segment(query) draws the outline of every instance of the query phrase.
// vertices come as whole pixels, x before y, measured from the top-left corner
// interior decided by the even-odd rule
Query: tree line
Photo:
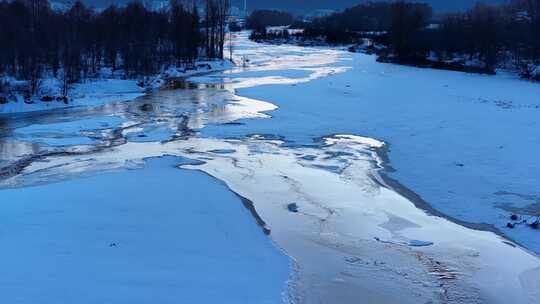
[[[466,11],[435,16],[431,7],[426,4],[401,1],[387,2],[368,2],[329,16],[317,19],[304,27],[304,32],[298,36],[303,39],[310,39],[322,37],[329,43],[349,44],[361,41],[367,38],[376,44],[386,46],[386,50],[378,51],[381,60],[421,65],[426,64],[442,68],[467,70],[472,62],[478,67],[473,71],[494,73],[495,68],[503,66],[516,69],[524,77],[534,77],[540,63],[540,0],[512,0],[502,5],[493,5],[479,4]]]
[[[257,30],[261,30],[271,26],[292,25],[295,21],[294,17],[289,13],[281,11],[271,10],[254,10],[246,19],[246,23],[245,25],[247,29]]]
[[[100,12],[87,8],[82,2],[76,1],[72,7],[64,11],[52,10],[47,0],[16,0],[0,2],[0,75],[8,75],[18,79],[28,81],[31,95],[36,92],[39,79],[46,77],[58,77],[67,85],[95,75],[104,67],[122,71],[127,78],[155,73],[166,65],[189,66],[202,56],[210,59],[223,58],[226,20],[229,10],[229,0],[206,0],[204,6],[204,16],[200,16],[199,9],[194,1],[188,5],[175,0],[171,0],[168,8],[158,11],[148,9],[140,2],[132,2],[123,7],[111,6]]]
[[[427,31],[428,39],[427,49],[436,53],[437,57],[444,59],[450,59],[455,54],[465,55],[470,59],[476,59],[482,61],[486,69],[490,70],[500,66],[506,66],[518,69],[523,77],[532,77],[532,72],[540,63],[540,0],[514,0],[505,5],[497,6],[479,4],[467,12],[445,15],[440,22],[440,27],[431,31]]]

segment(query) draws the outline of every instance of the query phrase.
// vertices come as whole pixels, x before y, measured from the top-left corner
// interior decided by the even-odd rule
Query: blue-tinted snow
[[[195,96],[173,92],[170,97],[155,95],[152,100],[157,112],[144,114],[157,119],[126,135],[129,141],[147,142],[167,139],[184,126],[178,114],[192,115],[189,127],[201,131],[201,135],[219,138],[240,137],[250,134],[265,134],[264,138],[280,138],[286,141],[283,147],[310,144],[329,134],[356,134],[386,141],[390,149],[390,163],[397,171],[391,175],[419,194],[437,209],[457,218],[477,223],[494,223],[500,228],[505,225],[510,214],[499,207],[524,207],[539,200],[535,189],[539,164],[534,153],[540,146],[537,135],[539,107],[536,97],[540,91],[540,87],[505,75],[493,77],[441,71],[424,70],[407,67],[376,63],[373,57],[342,52],[338,63],[334,63],[336,52],[324,56],[328,50],[301,49],[288,46],[262,47],[252,44],[239,49],[240,54],[253,57],[251,71],[238,70],[230,74],[199,77],[199,81],[219,83],[222,77],[234,80],[227,84],[237,88],[239,95],[274,103],[281,108],[271,112],[272,119],[244,120],[228,126],[214,125],[243,117],[254,118],[252,109],[232,111],[220,102],[213,100],[215,91],[194,91]],[[2,193],[19,193],[10,200],[9,209],[17,206],[16,201],[27,203],[23,197],[36,198],[35,189],[57,189],[51,209],[45,204],[19,211],[11,218],[20,221],[40,216],[53,220],[37,224],[52,223],[66,227],[72,224],[56,223],[55,215],[94,209],[85,204],[56,209],[71,186],[91,181],[90,186],[97,185],[106,192],[95,191],[93,200],[98,200],[96,211],[123,225],[114,227],[114,240],[106,241],[108,248],[123,248],[122,242],[116,240],[118,234],[134,237],[131,230],[150,233],[152,241],[155,235],[143,220],[143,230],[124,223],[128,214],[138,218],[154,205],[158,193],[168,209],[171,197],[184,198],[189,202],[195,201],[187,193],[223,196],[208,183],[192,184],[191,175],[170,176],[160,169],[158,174],[150,173],[160,161],[155,161],[145,170],[124,172],[46,186]],[[514,230],[503,230],[510,236],[538,251],[540,242],[536,231],[520,227]],[[275,289],[284,290],[286,259],[281,257],[267,261],[277,271],[267,292]],[[183,216],[192,222],[201,221],[206,223],[214,218],[215,209],[206,213],[191,209],[171,210],[171,214]],[[222,230],[206,235],[213,242],[229,232],[225,223],[249,216],[244,213],[227,214],[223,222],[217,221]],[[160,252],[177,250],[176,243],[164,243],[158,243],[147,256],[163,257],[162,264],[177,255],[165,257]],[[198,288],[207,282],[198,276],[198,268],[185,268],[183,280],[195,273]],[[154,202],[133,211],[124,199],[136,201],[146,199]],[[79,235],[67,230],[58,236],[70,243]],[[409,246],[432,245],[429,237],[417,236],[424,241],[410,241]],[[123,179],[118,187],[127,187],[133,195],[124,197],[113,184]],[[164,286],[153,286],[147,281],[136,281],[146,288],[163,288],[159,295],[166,298]],[[320,75],[331,77],[313,77],[304,71],[317,72],[316,66],[329,68]],[[116,282],[125,281],[119,290],[140,287],[121,277]],[[220,302],[234,301],[238,295],[236,290],[226,298],[219,294]],[[93,240],[102,230],[88,231],[79,234]],[[180,235],[184,241],[195,242],[193,228],[189,234]],[[110,196],[121,199],[109,206],[100,204]],[[24,260],[35,262],[41,267],[40,259],[45,257],[30,256]],[[352,71],[336,74],[336,67],[352,67]],[[29,234],[24,230],[12,244],[17,244]],[[276,249],[266,243],[266,254],[277,254]],[[71,262],[69,255],[63,255],[54,262]],[[224,89],[228,86],[222,86],[216,99],[223,101]],[[157,182],[168,189],[144,187]],[[168,225],[163,232],[181,228],[164,221]],[[180,253],[192,258],[191,251],[183,247]],[[263,269],[255,281],[270,275]],[[55,244],[47,234],[41,241]],[[27,248],[35,248],[44,244],[29,243]],[[13,259],[16,253],[9,251],[6,260]],[[110,262],[114,266],[116,256],[106,256]],[[244,283],[244,272],[240,271],[239,280]],[[327,167],[327,171],[333,173],[338,167]],[[240,245],[248,244],[254,240],[244,239]],[[236,151],[231,149],[223,157],[228,157]],[[205,247],[197,253],[206,252],[213,247]],[[178,185],[184,185],[191,190],[180,190]],[[122,174],[132,174],[139,177],[127,178]],[[193,300],[189,294],[184,294],[186,301]],[[211,254],[210,259],[223,260]],[[80,192],[83,185],[73,187]],[[287,55],[279,57],[271,52]],[[218,153],[226,150],[208,150]],[[328,62],[319,61],[327,56]],[[308,156],[306,162],[315,160]],[[217,251],[222,244],[218,240]],[[206,277],[212,285],[212,277]],[[91,217],[85,220],[99,220]]]
[[[265,85],[239,89],[237,94],[255,99],[269,101],[280,107],[270,113],[272,120],[245,120],[245,124],[230,128],[209,127],[202,132],[208,136],[228,137],[249,134],[278,134],[294,144],[310,144],[315,139],[328,134],[357,134],[385,141],[390,147],[389,160],[393,168],[398,170],[390,175],[420,195],[430,204],[447,215],[469,222],[493,224],[507,235],[540,253],[540,233],[524,226],[512,230],[505,227],[512,213],[497,207],[506,204],[516,207],[522,207],[538,205],[540,194],[538,186],[540,167],[540,159],[536,155],[540,149],[540,85],[503,73],[496,76],[486,76],[377,63],[374,56],[343,53],[342,60],[335,65],[352,66],[352,70],[307,82],[293,85]],[[500,195],[507,192],[514,195]]]
[[[2,205],[0,268],[5,275],[0,277],[0,294],[3,299],[10,299],[10,303],[89,303],[231,303],[280,303],[289,273],[288,260],[268,240],[242,202],[221,183],[202,173],[177,169],[176,164],[186,161],[176,158],[151,159],[143,170],[131,170],[22,189],[1,190],[0,195]]]
[[[14,133],[16,138],[23,141],[27,141],[52,146],[85,145],[90,144],[95,140],[90,137],[95,137],[100,130],[115,129],[127,120],[117,116],[99,116],[94,118],[83,119],[67,120],[63,122],[40,124],[34,124],[24,127],[16,129]]]

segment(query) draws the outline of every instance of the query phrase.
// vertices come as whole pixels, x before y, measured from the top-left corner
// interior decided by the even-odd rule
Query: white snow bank
[[[55,100],[48,102],[43,102],[38,99],[32,100],[35,103],[27,104],[19,95],[16,102],[11,102],[0,105],[0,114],[8,114],[52,110],[54,109],[83,106],[95,106],[107,103],[114,102],[128,101],[144,95],[144,89],[138,86],[136,80],[105,79],[100,80],[89,80],[83,83],[75,84],[70,90],[70,99],[67,104],[62,101]],[[53,79],[47,79],[47,89],[45,94],[58,95],[58,87]]]

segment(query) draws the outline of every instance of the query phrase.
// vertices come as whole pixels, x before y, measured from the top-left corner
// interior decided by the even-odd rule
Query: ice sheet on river
[[[0,225],[0,293],[3,303],[31,304],[40,303],[73,303],[84,304],[107,303],[159,303],[163,304],[184,303],[225,303],[229,304],[282,303],[289,274],[288,261],[267,239],[237,196],[233,194],[220,182],[204,174],[179,170],[175,166],[187,160],[171,157],[149,160],[144,170],[132,170],[106,174],[21,189],[4,190],[0,192],[2,213]]]
[[[516,214],[532,223],[540,213],[540,196],[539,185],[540,159],[536,156],[540,150],[540,119],[540,85],[520,79],[503,71],[495,76],[480,75],[378,63],[374,56],[348,53],[333,49],[317,49],[283,45],[276,48],[241,40],[242,55],[251,58],[255,69],[267,68],[277,73],[281,69],[316,66],[319,61],[334,60],[329,66],[335,68],[348,68],[346,72],[291,85],[268,85],[263,81],[258,85],[246,88],[241,82],[236,84],[233,76],[231,83],[238,86],[237,95],[273,102],[279,108],[272,112],[272,120],[255,120],[235,129],[206,128],[203,132],[205,136],[236,137],[252,134],[277,134],[296,144],[309,144],[314,138],[337,133],[362,135],[383,140],[388,143],[389,164],[396,170],[389,175],[409,188],[439,212],[465,222],[492,225],[511,238],[540,254],[540,233],[526,225],[516,225],[515,229],[506,228],[512,214]],[[297,58],[300,53],[311,53],[310,62]],[[242,78],[242,72],[238,71],[235,77]]]
[[[183,168],[203,171],[223,181],[235,192],[253,201],[257,212],[265,221],[274,241],[298,262],[296,287],[294,296],[311,302],[317,299],[327,302],[339,295],[346,304],[359,294],[347,292],[353,289],[369,290],[366,298],[379,299],[379,303],[414,303],[429,301],[455,303],[534,303],[540,296],[540,258],[490,232],[472,230],[439,217],[431,216],[415,207],[413,203],[381,184],[378,174],[380,161],[376,151],[383,144],[377,141],[354,136],[339,135],[325,138],[319,147],[285,147],[281,141],[265,139],[259,136],[243,140],[226,140],[195,138],[165,143],[129,143],[86,156],[49,158],[44,162],[34,163],[11,181],[20,184],[33,180],[52,179],[57,175],[65,177],[66,173],[88,172],[95,168],[119,169],[129,164],[142,164],[143,158],[167,155],[176,155],[200,161],[197,165],[187,165]],[[299,213],[291,213],[286,206],[291,203],[297,204]],[[430,242],[431,246],[413,246],[418,242]]]

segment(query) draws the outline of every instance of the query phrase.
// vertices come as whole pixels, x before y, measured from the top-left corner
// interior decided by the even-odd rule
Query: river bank
[[[0,96],[4,102],[0,103],[0,116],[38,112],[81,107],[93,107],[109,103],[130,101],[142,96],[149,91],[161,88],[170,84],[172,79],[186,78],[193,76],[222,71],[232,68],[233,63],[226,60],[216,60],[212,61],[198,60],[191,68],[171,66],[154,75],[142,76],[137,79],[126,79],[124,71],[120,70],[113,71],[108,68],[103,68],[93,77],[70,85],[67,97],[62,94],[62,83],[59,79],[52,77],[40,80],[38,92],[35,96],[25,97],[26,91],[28,85],[27,81],[21,81],[6,77],[0,77],[5,91]]]

